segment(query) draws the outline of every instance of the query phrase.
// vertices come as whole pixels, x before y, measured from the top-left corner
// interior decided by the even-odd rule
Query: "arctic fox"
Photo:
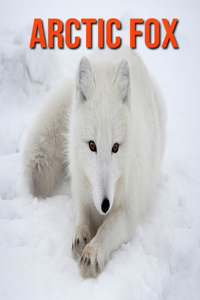
[[[76,222],[72,243],[72,251],[74,258],[79,262],[80,274],[84,277],[96,277],[103,269],[113,252],[119,248],[121,244],[130,240],[136,224],[140,221],[149,207],[154,197],[159,169],[164,149],[165,139],[165,111],[161,95],[153,83],[140,57],[131,49],[123,47],[115,51],[109,50],[97,51],[88,59],[84,56],[79,63],[75,82],[69,81],[55,94],[50,99],[39,116],[30,134],[25,150],[24,158],[25,164],[25,173],[28,180],[30,192],[37,197],[44,197],[51,196],[57,184],[66,172],[71,179],[72,198],[75,202],[77,211]]]

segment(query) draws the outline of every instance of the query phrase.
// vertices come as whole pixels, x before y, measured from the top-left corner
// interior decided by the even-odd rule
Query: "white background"
[[[200,67],[199,50],[200,6],[199,1],[63,1],[48,0],[22,1],[1,0],[0,7],[0,197],[0,299],[49,299],[165,299],[170,300],[199,299],[200,295],[200,151],[199,135],[200,131],[199,120],[200,106],[199,71]],[[40,201],[27,194],[22,175],[22,150],[28,131],[48,92],[62,76],[74,77],[79,59],[90,52],[85,46],[85,24],[81,30],[82,45],[76,50],[65,49],[41,50],[38,46],[33,51],[29,47],[32,27],[34,18],[42,18],[46,27],[48,18],[60,18],[63,22],[72,17],[81,20],[81,18],[118,18],[122,24],[122,30],[117,32],[122,38],[123,44],[129,44],[129,18],[157,18],[161,23],[161,18],[166,18],[171,22],[174,17],[180,19],[175,34],[179,47],[178,51],[172,48],[151,50],[145,46],[144,36],[137,38],[137,49],[151,73],[157,80],[163,92],[168,109],[167,144],[156,201],[153,211],[137,229],[131,241],[113,254],[103,273],[96,279],[83,280],[79,275],[78,267],[71,254],[71,239],[75,221],[74,205],[69,196],[62,195]],[[92,45],[97,46],[97,32],[94,28]],[[165,37],[165,31],[163,26],[161,40]],[[144,31],[144,26],[140,24],[139,29]]]

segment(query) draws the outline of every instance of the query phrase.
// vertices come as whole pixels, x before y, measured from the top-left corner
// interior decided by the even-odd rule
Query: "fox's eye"
[[[112,148],[112,152],[117,153],[119,148],[119,144],[117,143],[115,143]]]
[[[94,152],[96,152],[97,151],[95,143],[92,141],[90,141],[89,144],[90,150]]]

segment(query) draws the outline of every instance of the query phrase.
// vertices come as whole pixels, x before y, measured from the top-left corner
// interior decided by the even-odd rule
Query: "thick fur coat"
[[[77,209],[76,224],[72,244],[73,257],[78,260],[81,275],[85,277],[95,277],[102,271],[112,252],[118,249],[120,245],[130,239],[136,225],[144,215],[150,206],[155,196],[156,186],[165,143],[165,124],[166,120],[164,105],[160,92],[151,79],[142,61],[134,51],[125,47],[118,50],[94,51],[89,60],[85,57],[80,60],[75,81],[70,81],[52,95],[36,121],[27,141],[24,154],[25,172],[30,191],[33,195],[44,198],[52,195],[63,174],[68,174],[71,180],[72,196]]]

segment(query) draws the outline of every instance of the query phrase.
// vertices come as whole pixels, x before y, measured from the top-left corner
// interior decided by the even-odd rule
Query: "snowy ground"
[[[137,299],[200,300],[200,127],[199,122],[200,102],[199,73],[200,67],[199,50],[200,6],[198,1],[109,1],[52,1],[11,1],[1,0],[0,11],[0,222],[0,300],[26,299]],[[87,55],[85,48],[85,30],[82,26],[82,46],[77,50],[42,50],[38,47],[34,50],[29,50],[29,45],[33,19],[40,16],[44,21],[52,17],[57,17],[64,21],[72,16],[78,19],[85,17],[102,18],[106,19],[115,17],[122,21],[123,29],[120,33],[124,44],[129,42],[129,19],[137,17],[146,19],[152,17],[159,19],[163,18],[179,18],[179,23],[175,34],[180,48],[176,51],[169,46],[167,50],[160,49],[152,50],[147,49],[142,38],[138,38],[137,49],[150,71],[159,82],[166,100],[168,111],[168,138],[157,199],[153,211],[137,229],[131,241],[123,246],[115,253],[102,274],[96,279],[84,280],[79,276],[78,267],[71,254],[71,242],[75,213],[73,203],[69,196],[61,195],[40,201],[27,194],[22,175],[22,151],[27,132],[42,104],[48,91],[62,75],[73,76],[79,59],[82,55]],[[96,31],[94,31],[93,45],[97,44]]]

